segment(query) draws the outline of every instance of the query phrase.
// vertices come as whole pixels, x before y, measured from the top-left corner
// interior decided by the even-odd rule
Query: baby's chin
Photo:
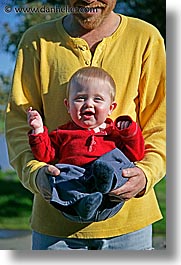
[[[96,125],[92,123],[89,121],[86,121],[82,122],[78,125],[81,127],[85,129],[93,129],[99,126],[99,125],[96,124]]]
[[[87,126],[89,125],[83,127],[86,131],[86,129],[89,130],[94,130],[95,133],[100,132],[100,127],[99,126],[101,125],[94,125],[90,126],[92,125]]]
[[[97,122],[91,118],[87,119],[82,119],[82,118],[77,121],[74,120],[74,123],[80,127],[84,129],[94,129],[99,128],[99,127],[102,123],[101,124],[98,122]]]

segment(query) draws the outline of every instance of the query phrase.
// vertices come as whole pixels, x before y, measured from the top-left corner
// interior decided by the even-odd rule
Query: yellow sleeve
[[[21,41],[19,46],[16,64],[13,78],[13,82],[9,97],[9,101],[7,107],[5,123],[6,121],[6,136],[7,142],[10,161],[11,165],[14,167],[24,186],[28,189],[34,193],[39,192],[35,183],[35,179],[38,169],[46,163],[41,163],[35,160],[30,149],[28,141],[27,133],[30,129],[27,123],[27,117],[26,112],[29,106],[31,106],[36,109],[41,113],[41,108],[42,104],[40,90],[39,65],[39,58],[37,49],[36,44],[30,41],[26,40],[26,36],[24,36]]]
[[[146,193],[157,183],[158,183],[161,178],[165,176],[166,168],[166,97],[165,86],[166,80],[165,76],[166,68],[165,51],[164,44],[162,38],[161,38],[156,41],[148,51],[144,55],[144,59],[142,69],[142,74],[140,80],[139,89],[140,103],[138,117],[139,117],[139,121],[145,141],[145,156],[143,160],[135,164],[142,169],[146,175],[147,179],[147,186]]]

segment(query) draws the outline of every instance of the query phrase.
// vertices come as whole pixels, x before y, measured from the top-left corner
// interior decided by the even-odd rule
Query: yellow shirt
[[[24,186],[35,194],[31,222],[31,227],[36,231],[50,235],[65,237],[86,238],[100,238],[116,236],[140,229],[162,218],[153,188],[156,183],[165,175],[165,78],[165,53],[163,40],[156,28],[149,24],[138,19],[122,16],[122,22],[116,31],[109,37],[103,39],[96,49],[93,57],[86,42],[82,39],[70,37],[64,30],[62,23],[62,18],[35,26],[26,31],[20,43],[14,75],[12,89],[6,115],[6,135],[11,163],[17,171]],[[68,121],[69,117],[63,102],[65,96],[67,83],[71,75],[79,68],[90,65],[101,67],[108,71],[114,79],[117,86],[116,100],[118,105],[111,118],[115,119],[118,115],[130,115],[132,119],[138,122],[142,130],[146,146],[145,158],[136,164],[145,172],[148,181],[145,195],[140,198],[134,198],[125,203],[124,207],[113,217],[101,222],[86,224],[75,223],[66,219],[42,198],[35,183],[35,179],[38,169],[45,164],[34,159],[28,143],[27,133],[30,129],[27,124],[26,111],[29,105],[38,110],[43,116],[45,125],[51,130]]]

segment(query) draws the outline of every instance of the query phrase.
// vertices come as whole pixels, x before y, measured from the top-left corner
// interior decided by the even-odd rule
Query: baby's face
[[[86,84],[76,82],[70,90],[69,95],[69,99],[64,101],[73,121],[79,126],[83,128],[89,128],[93,129],[100,126],[112,112],[116,108],[116,103],[112,102],[111,98],[110,87],[101,80],[99,80],[96,82],[91,81],[84,83]]]

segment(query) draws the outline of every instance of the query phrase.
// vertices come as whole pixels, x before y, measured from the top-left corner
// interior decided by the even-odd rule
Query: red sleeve
[[[56,130],[51,132],[52,133],[48,134],[48,130],[44,125],[44,132],[42,133],[36,134],[32,134],[31,131],[28,133],[29,141],[30,146],[33,154],[36,159],[42,162],[49,163],[51,163],[55,161],[58,157],[59,150],[58,145],[58,141],[59,141],[58,137],[57,132]]]
[[[117,118],[114,123],[114,127],[115,127],[117,132],[119,133],[120,139],[119,144],[118,142],[117,146],[131,161],[138,161],[142,159],[143,159],[145,150],[144,141],[144,139],[140,128],[137,123],[132,120],[129,116],[121,116]],[[130,124],[128,128],[122,129],[122,130],[117,127],[117,123],[120,121],[130,121]]]

